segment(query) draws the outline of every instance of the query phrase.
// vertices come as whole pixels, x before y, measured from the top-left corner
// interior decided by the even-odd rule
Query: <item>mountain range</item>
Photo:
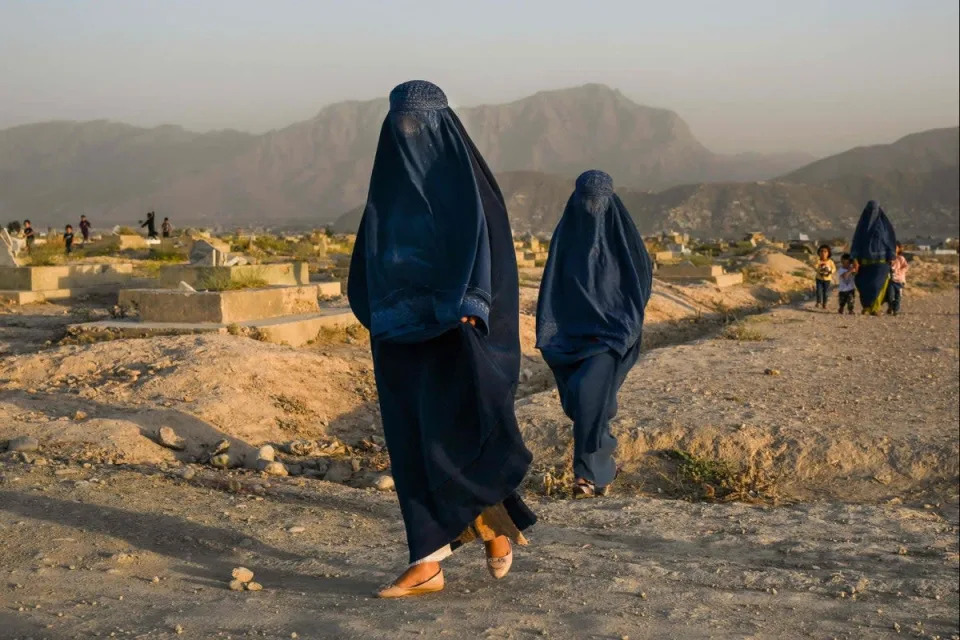
[[[918,226],[935,233],[957,227],[957,128],[915,134],[891,145],[861,148],[819,160],[802,154],[716,154],[700,143],[676,112],[638,105],[616,90],[595,84],[540,93],[506,104],[457,108],[457,113],[500,180],[517,230],[551,230],[569,194],[573,177],[586,168],[603,168],[613,175],[619,191],[644,230],[675,227],[710,235],[755,228],[775,231],[847,228],[853,224],[867,194],[907,213]],[[0,220],[29,217],[42,227],[73,221],[83,212],[100,224],[130,223],[151,209],[179,224],[290,226],[315,226],[339,220],[337,227],[349,228],[365,198],[379,129],[388,106],[385,99],[340,102],[324,108],[312,119],[257,136],[230,130],[197,134],[172,125],[146,129],[107,121],[37,123],[0,131]]]

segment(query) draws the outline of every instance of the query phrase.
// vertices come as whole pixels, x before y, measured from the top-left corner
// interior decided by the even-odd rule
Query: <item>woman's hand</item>
[[[478,319],[474,316],[465,316],[461,318],[461,323],[469,323],[471,326],[476,327]]]

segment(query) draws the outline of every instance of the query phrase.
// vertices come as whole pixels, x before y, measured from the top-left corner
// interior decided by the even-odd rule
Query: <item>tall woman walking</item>
[[[863,314],[878,315],[887,294],[891,276],[891,264],[897,255],[896,248],[897,242],[894,229],[882,208],[872,199],[867,204],[859,220],[852,240],[850,252],[856,266],[855,285],[859,293]]]
[[[537,344],[555,377],[564,411],[574,422],[573,497],[592,497],[606,494],[618,471],[613,456],[617,442],[610,430],[610,422],[617,414],[617,393],[627,374],[638,359],[645,309],[652,287],[652,263],[638,231],[626,208],[614,192],[612,180],[608,174],[594,170],[580,175],[551,241],[549,256],[541,285],[537,314]]]
[[[513,242],[504,201],[496,181],[438,86],[420,80],[398,85],[390,94],[390,109],[381,130],[368,197],[352,258],[347,295],[354,313],[371,334],[371,345],[384,431],[409,546],[409,568],[377,595],[388,599],[442,590],[445,581],[439,563],[461,544],[479,538],[484,540],[489,573],[500,579],[512,565],[512,543],[526,544],[521,532],[536,520],[516,492],[532,458],[521,439],[513,409],[520,364],[518,278]]]

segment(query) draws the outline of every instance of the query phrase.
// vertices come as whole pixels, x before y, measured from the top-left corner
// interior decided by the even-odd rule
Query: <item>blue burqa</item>
[[[877,313],[885,299],[891,276],[890,262],[896,255],[896,237],[894,229],[882,208],[874,201],[870,200],[867,204],[860,218],[851,243],[851,256],[859,265],[855,280],[855,284],[859,293],[862,307],[865,313]]]
[[[518,279],[513,242],[504,201],[496,181],[439,88],[422,80],[401,84],[390,93],[390,109],[381,130],[367,201],[352,258],[348,287],[350,305],[361,323],[369,330],[384,431],[413,563],[452,543],[484,509],[502,503],[520,531],[536,520],[515,492],[533,458],[521,440],[513,408],[520,363]],[[477,318],[476,326],[461,322],[462,317]]]
[[[537,314],[537,345],[555,375],[565,413],[574,421],[574,474],[603,488],[613,480],[617,469],[612,457],[616,442],[608,425],[617,413],[617,392],[638,357],[645,309],[652,288],[652,263],[632,218],[614,191],[611,177],[602,171],[587,171],[580,176],[551,240],[550,251],[540,290]]]

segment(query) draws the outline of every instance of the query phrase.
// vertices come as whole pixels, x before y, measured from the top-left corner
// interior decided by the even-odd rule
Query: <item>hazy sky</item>
[[[609,84],[639,103],[675,109],[705,145],[721,152],[799,150],[822,154],[861,144],[890,141],[912,131],[957,124],[960,110],[960,14],[957,0],[799,0],[795,1],[589,0],[432,0],[408,1],[164,0],[30,1],[0,0],[0,128],[49,119],[111,119],[144,126],[172,122],[192,129],[233,128],[259,132],[308,118],[329,102],[384,96],[395,83],[416,77],[438,82],[457,105],[513,100],[538,90],[598,82]]]

